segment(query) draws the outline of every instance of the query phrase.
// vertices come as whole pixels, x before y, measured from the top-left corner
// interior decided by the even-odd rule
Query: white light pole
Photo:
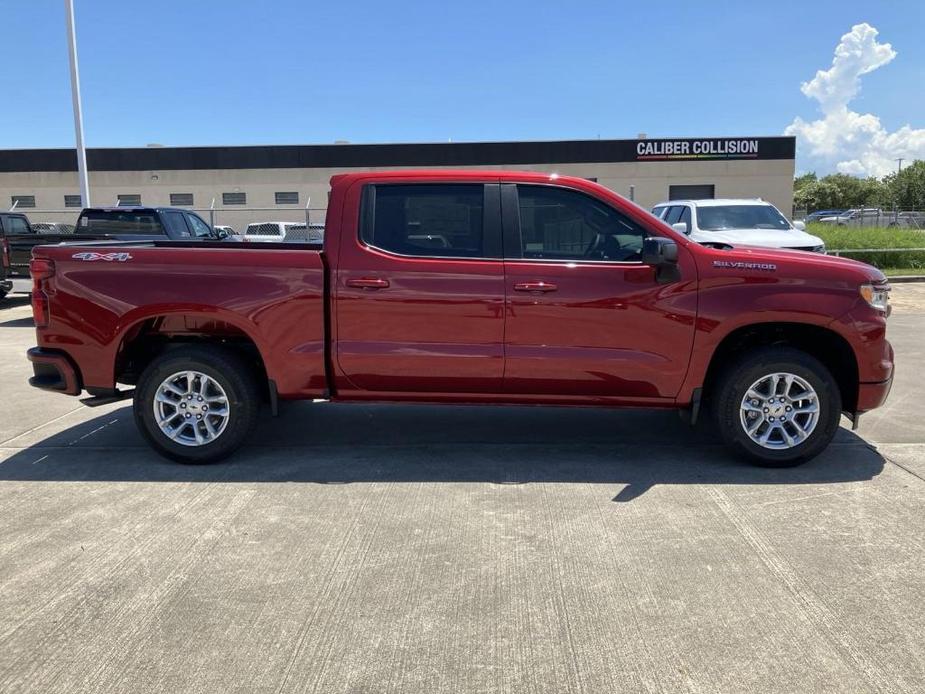
[[[83,124],[79,82],[79,77],[73,6],[73,0],[65,0],[66,19],[68,36],[70,71],[75,128],[77,163],[82,206],[87,207],[91,206],[83,132]]]

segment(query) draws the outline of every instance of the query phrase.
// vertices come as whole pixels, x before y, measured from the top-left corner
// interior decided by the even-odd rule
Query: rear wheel
[[[841,411],[841,398],[837,383],[827,368],[812,356],[796,349],[784,347],[766,347],[751,352],[730,366],[722,376],[716,392],[716,415],[722,437],[733,450],[756,464],[769,467],[786,467],[798,465],[818,455],[832,440],[838,428]]]
[[[208,463],[227,457],[242,444],[255,425],[259,408],[259,395],[253,371],[245,361],[232,352],[220,348],[192,346],[169,351],[152,361],[141,375],[135,391],[134,412],[136,423],[143,436],[161,454],[173,460],[186,463]]]

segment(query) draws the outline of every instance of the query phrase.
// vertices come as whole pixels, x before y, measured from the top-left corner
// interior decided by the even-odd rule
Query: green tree
[[[810,211],[822,209],[845,209],[856,207],[887,205],[890,197],[887,186],[880,180],[872,177],[864,179],[845,174],[831,174],[820,179],[813,180],[803,176],[795,180],[794,200],[796,207]],[[801,185],[797,186],[799,180]]]
[[[884,177],[883,184],[886,189],[890,205],[894,204],[901,208],[908,208],[925,209],[925,161],[917,160],[903,168],[901,172],[890,174]]]

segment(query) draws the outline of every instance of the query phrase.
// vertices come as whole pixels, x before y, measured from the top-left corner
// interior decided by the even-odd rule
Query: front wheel
[[[788,467],[801,464],[816,456],[830,443],[838,429],[842,405],[838,385],[830,372],[819,360],[804,352],[786,347],[765,347],[750,352],[730,366],[722,376],[716,392],[716,414],[720,432],[726,444],[755,464],[768,467]]]
[[[240,447],[256,423],[259,407],[259,395],[252,368],[235,353],[220,348],[191,346],[168,351],[151,362],[139,378],[134,397],[134,416],[140,432],[161,455],[183,463],[209,463],[225,458]]]

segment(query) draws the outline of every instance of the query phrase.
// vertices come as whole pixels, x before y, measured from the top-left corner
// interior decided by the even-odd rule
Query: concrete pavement
[[[279,419],[265,418],[251,446],[227,464],[186,468],[162,461],[140,441],[125,403],[89,410],[72,399],[31,391],[23,352],[34,340],[26,304],[0,309],[0,689],[4,692],[795,692],[916,692],[925,690],[925,513],[925,424],[918,415],[925,393],[917,374],[925,368],[925,285],[898,285],[890,333],[898,354],[898,378],[887,407],[864,418],[858,436],[844,428],[826,454],[802,468],[779,471],[750,468],[730,458],[705,427],[692,432],[674,413],[525,408],[293,405]]]

